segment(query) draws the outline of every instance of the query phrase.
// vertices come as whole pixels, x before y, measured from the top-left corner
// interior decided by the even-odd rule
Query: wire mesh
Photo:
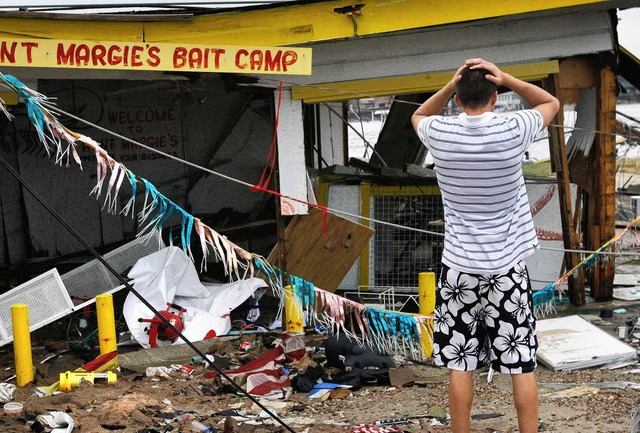
[[[28,305],[29,329],[33,331],[66,315],[73,311],[73,305],[56,269],[52,269],[14,288],[0,296],[0,346],[13,341],[11,306],[15,304],[24,304]]]
[[[115,287],[120,285],[120,281],[113,275],[98,260],[95,259],[62,275],[62,280],[69,294],[73,298],[73,302],[77,305],[102,293],[107,292]],[[138,238],[104,255],[104,259],[115,271],[124,276],[128,271],[140,258],[155,252],[162,248],[158,232],[154,232],[150,238],[143,237]]]
[[[391,287],[401,291],[414,291],[418,284],[418,273],[423,272],[434,272],[439,276],[443,242],[443,237],[436,234],[429,234],[373,222],[375,233],[370,244],[369,287]],[[432,188],[425,189],[417,187],[400,188],[373,190],[370,200],[370,216],[375,220],[413,228],[417,228],[439,233],[443,231],[443,208],[440,195]]]

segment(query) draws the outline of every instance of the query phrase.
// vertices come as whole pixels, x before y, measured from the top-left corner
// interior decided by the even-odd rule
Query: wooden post
[[[560,109],[552,124],[561,126],[548,126],[550,156],[552,168],[556,172],[563,239],[565,248],[571,250],[578,250],[577,236],[574,227],[571,197],[568,161],[565,143],[563,123],[564,122],[563,101],[560,101]],[[584,281],[584,274],[580,269],[576,277],[569,279],[569,295],[573,306],[581,306],[585,304]],[[572,269],[581,261],[578,253],[566,252],[564,258],[566,270]],[[546,90],[555,95],[558,87],[558,76],[555,75],[544,80],[543,86]]]
[[[616,86],[616,76],[612,66],[604,65],[600,68],[597,92],[597,127],[598,133],[595,140],[595,159],[596,169],[594,177],[594,209],[597,219],[596,248],[602,245],[615,235],[616,190],[615,177],[615,159],[616,155],[615,132]],[[611,259],[606,261],[600,261],[594,269],[593,296],[598,301],[612,299],[613,291],[613,282],[615,267],[615,261]]]

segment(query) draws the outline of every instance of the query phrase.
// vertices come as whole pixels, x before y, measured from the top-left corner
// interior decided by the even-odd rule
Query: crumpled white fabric
[[[13,395],[16,388],[17,387],[13,384],[6,383],[2,382],[4,383],[0,383],[0,401],[1,403],[5,403],[9,402],[13,400]]]
[[[75,427],[75,423],[73,419],[70,415],[64,412],[57,411],[53,411],[46,415],[38,415],[36,419],[42,424],[52,428],[51,433],[71,433]]]
[[[189,341],[199,341],[210,335],[218,336],[227,334],[231,328],[229,313],[239,306],[259,289],[268,285],[262,279],[252,278],[226,284],[204,284],[200,282],[196,269],[192,261],[181,248],[169,247],[138,260],[127,276],[133,280],[133,288],[158,311],[167,310],[167,302],[178,305],[186,310],[182,315],[184,326],[182,333]],[[148,322],[139,322],[138,318],[149,319],[154,317],[153,313],[135,294],[129,293],[123,305],[123,314],[132,337],[145,348],[149,348]],[[171,342],[158,339],[157,346],[169,345]],[[172,344],[183,344],[183,340],[179,338]]]

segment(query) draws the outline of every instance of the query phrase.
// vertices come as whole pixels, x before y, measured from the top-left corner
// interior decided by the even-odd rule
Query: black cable
[[[56,219],[111,273],[128,289],[168,327],[178,335],[197,355],[201,356],[203,360],[207,360],[208,366],[212,368],[229,382],[239,391],[247,397],[276,421],[286,429],[292,433],[296,432],[245,390],[228,376],[189,340],[167,319],[146,300],[139,292],[135,290],[131,284],[112,267],[77,231],[66,222],[58,212],[49,205],[5,159],[0,154],[0,161],[7,169],[38,202]]]

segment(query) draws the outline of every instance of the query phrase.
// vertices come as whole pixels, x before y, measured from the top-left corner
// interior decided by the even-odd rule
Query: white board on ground
[[[539,345],[537,356],[538,361],[554,371],[573,370],[598,366],[614,361],[637,357],[635,349],[605,331],[579,316],[574,315],[559,318],[540,320],[536,324]]]

